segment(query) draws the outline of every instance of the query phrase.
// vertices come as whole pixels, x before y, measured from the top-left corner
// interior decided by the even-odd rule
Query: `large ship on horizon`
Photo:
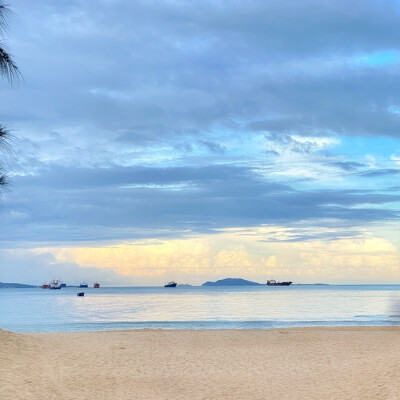
[[[62,282],[60,280],[56,280],[54,279],[49,283],[48,288],[51,289],[61,289],[62,285]]]
[[[269,286],[288,286],[292,284],[293,283],[292,281],[278,282],[274,280],[268,280],[266,284]]]

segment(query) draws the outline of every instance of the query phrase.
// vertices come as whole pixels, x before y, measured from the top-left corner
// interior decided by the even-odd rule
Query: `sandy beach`
[[[190,331],[149,330],[73,333],[19,334],[0,330],[0,399],[69,399],[207,399],[400,399],[400,328],[390,327],[348,327],[342,328],[300,328],[264,330]]]

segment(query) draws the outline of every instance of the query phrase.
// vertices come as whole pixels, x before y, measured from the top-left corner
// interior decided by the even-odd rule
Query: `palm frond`
[[[12,137],[8,128],[4,125],[0,125],[0,151],[3,155],[0,159],[0,186],[3,190],[9,183],[4,166],[6,162],[6,154],[13,154],[10,144]],[[0,42],[0,75],[7,78],[11,83],[21,76],[17,66],[10,55],[5,49],[3,44]],[[0,36],[4,38],[4,33],[8,26],[8,18],[10,14],[9,8],[0,0]]]
[[[0,2],[0,32],[2,33],[6,30],[8,29],[8,20],[10,16],[11,12],[8,6],[6,5],[1,1]]]
[[[14,62],[9,54],[5,51],[3,47],[0,47],[0,73],[2,76],[7,78],[11,83],[17,80],[21,77],[21,75],[17,66]]]
[[[21,77],[19,70],[17,66],[10,55],[5,48],[3,43],[0,42],[0,75],[6,78],[12,83]],[[8,23],[9,17],[11,13],[9,7],[0,0],[0,35],[3,36],[5,31],[8,27]]]
[[[2,175],[0,175],[0,186],[6,186],[8,184],[8,180],[6,175],[4,174]]]
[[[10,144],[13,140],[13,137],[8,127],[4,125],[0,125],[0,152],[4,152],[5,151],[9,154],[13,153],[12,152],[10,145]]]
[[[1,153],[0,160],[0,185],[1,191],[10,186],[10,182],[8,178],[7,171],[7,165],[9,159],[13,159],[15,155],[12,148],[11,144],[15,138],[12,134],[8,127],[4,126],[5,125],[0,125],[0,155]]]

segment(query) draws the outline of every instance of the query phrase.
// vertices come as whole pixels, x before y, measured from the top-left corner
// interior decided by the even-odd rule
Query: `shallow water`
[[[364,325],[368,326],[387,325],[400,325],[400,285],[361,285],[347,286],[293,285],[289,287],[270,287],[263,285],[258,286],[224,287],[183,287],[171,288],[155,287],[103,288],[98,289],[86,288],[84,298],[75,295],[83,289],[69,287],[58,290],[47,290],[38,288],[26,289],[0,289],[0,328],[17,332],[57,332],[153,328],[176,329],[262,329],[282,327]]]

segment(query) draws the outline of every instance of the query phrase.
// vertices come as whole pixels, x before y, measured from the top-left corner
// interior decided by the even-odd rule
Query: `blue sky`
[[[400,248],[398,224],[400,202],[399,67],[400,4],[395,1],[255,1],[139,1],[117,0],[69,1],[37,0],[34,7],[26,0],[15,0],[10,3],[14,14],[4,41],[20,68],[24,78],[17,86],[0,81],[0,120],[15,131],[14,157],[7,159],[12,185],[2,195],[0,268],[0,280],[39,283],[55,276],[72,283],[93,279],[109,284],[157,285],[171,279],[194,284],[231,275],[262,282],[272,278],[306,282],[356,283],[399,282]]]

